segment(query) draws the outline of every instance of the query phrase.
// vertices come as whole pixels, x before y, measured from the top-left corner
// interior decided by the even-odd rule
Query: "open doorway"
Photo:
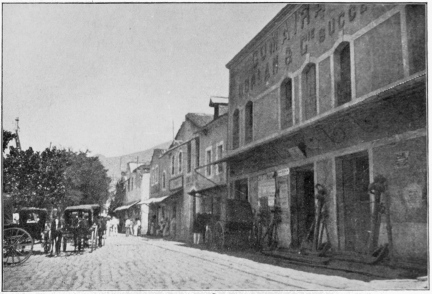
[[[366,253],[371,225],[371,219],[370,198],[368,193],[369,179],[369,161],[367,151],[356,153],[340,157],[336,159],[336,171],[338,198],[338,217],[339,243],[342,250],[351,251],[359,253]]]
[[[314,223],[315,215],[314,186],[314,173],[313,164],[291,169],[291,209],[290,207],[291,215],[291,234],[292,238],[291,245],[292,248],[299,248],[302,242],[308,235]]]

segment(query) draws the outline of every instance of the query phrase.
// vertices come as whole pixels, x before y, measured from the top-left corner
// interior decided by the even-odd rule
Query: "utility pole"
[[[18,135],[19,129],[19,119],[17,116],[16,121],[16,139],[15,137],[16,142],[16,146],[18,150],[21,150],[21,146],[19,138],[19,133]]]

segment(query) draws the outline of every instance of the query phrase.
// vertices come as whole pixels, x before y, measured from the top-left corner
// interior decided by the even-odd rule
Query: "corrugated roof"
[[[201,128],[202,127],[209,123],[209,122],[213,120],[213,116],[212,114],[194,113],[188,113],[186,116],[186,118],[193,122],[195,125]]]

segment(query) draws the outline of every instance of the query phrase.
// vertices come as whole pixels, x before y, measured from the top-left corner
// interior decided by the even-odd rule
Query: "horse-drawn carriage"
[[[51,249],[51,241],[47,221],[48,213],[46,209],[30,207],[28,208],[21,208],[19,211],[19,219],[17,223],[5,221],[3,233],[3,264],[9,266],[21,264],[27,260],[32,254],[34,244],[41,244],[46,254]],[[4,214],[12,214],[12,211],[8,211],[4,210]],[[8,219],[6,216],[4,219]]]
[[[253,225],[253,218],[254,218],[251,206],[248,201],[232,199],[227,199],[226,206],[226,214],[224,220],[218,215],[209,214],[207,222],[205,237],[205,241],[209,246],[221,249],[225,247],[227,248],[246,247],[252,246],[251,240]]]
[[[68,206],[64,211],[64,227],[62,231],[63,243],[63,251],[66,251],[68,243],[74,245],[74,250],[89,247],[91,252],[97,248],[98,236],[98,224],[97,219],[100,212],[100,206],[96,204],[87,204],[89,205]]]

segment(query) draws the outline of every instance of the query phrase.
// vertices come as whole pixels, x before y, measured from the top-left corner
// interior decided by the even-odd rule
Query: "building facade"
[[[193,188],[195,173],[194,175],[193,170],[199,162],[196,156],[199,144],[196,133],[202,127],[212,120],[212,115],[202,114],[189,113],[177,133],[174,140],[167,151],[155,153],[152,158],[151,166],[150,198],[148,201],[150,209],[150,218],[160,224],[162,220],[166,221],[170,221],[175,218],[176,227],[175,236],[171,236],[173,239],[188,242],[191,240],[192,232],[193,210],[193,201],[192,197],[188,192]]]
[[[391,242],[392,254],[400,260],[424,262],[427,256],[427,183],[425,61],[425,5],[363,4],[342,5],[322,4],[288,5],[227,64],[230,73],[228,127],[228,148],[226,157],[229,189],[229,198],[243,198],[259,211],[263,203],[274,207],[276,198],[281,208],[282,221],[278,229],[281,247],[298,249],[314,221],[316,212],[315,188],[318,183],[325,187],[327,195],[329,241],[334,251],[345,251],[362,254],[368,251],[368,247]],[[387,180],[386,194],[389,198],[388,218],[383,215],[379,224],[379,235],[370,237],[376,196],[369,193],[368,188],[378,174]]]

